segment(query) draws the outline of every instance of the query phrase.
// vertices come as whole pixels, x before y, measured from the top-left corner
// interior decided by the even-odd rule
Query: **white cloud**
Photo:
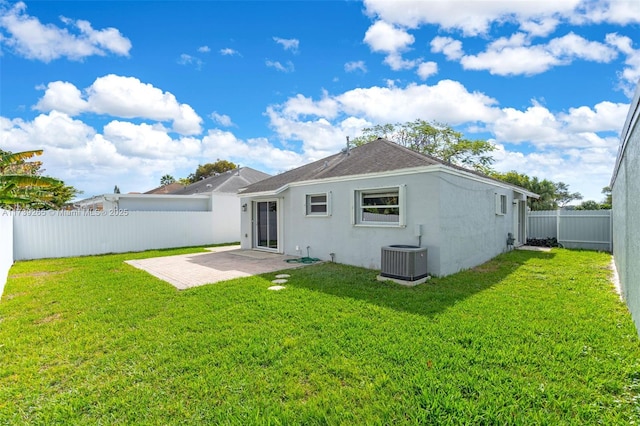
[[[210,114],[210,118],[215,122],[221,125],[226,127],[230,127],[234,125],[234,124],[231,119],[228,115],[220,114],[214,111],[214,112]]]
[[[568,113],[561,113],[557,116],[566,124],[566,129],[573,132],[591,132],[614,131],[619,134],[624,123],[629,108],[629,104],[615,103],[604,101],[597,104],[592,108],[585,106],[570,108]]]
[[[605,44],[587,40],[571,32],[565,36],[553,39],[548,43],[547,48],[553,55],[559,58],[565,58],[569,59],[576,58],[582,59],[590,61],[607,63],[614,59],[617,55],[616,51]]]
[[[217,129],[213,129],[208,132],[206,136],[202,139],[203,151],[203,156],[207,158],[224,158],[241,165],[245,165],[249,164],[259,168],[279,172],[285,171],[305,163],[305,158],[301,155],[295,152],[274,147],[267,139],[261,138],[249,139],[245,141],[238,139],[233,133]]]
[[[264,64],[268,67],[273,68],[281,72],[283,72],[287,73],[295,71],[295,67],[291,61],[287,61],[287,63],[283,65],[283,64],[278,61],[272,61],[267,59]]]
[[[493,25],[506,23],[519,24],[521,30],[533,36],[544,36],[554,31],[561,22],[570,22],[576,24],[584,24],[604,22],[623,25],[640,22],[640,4],[635,0],[604,0],[600,1],[582,0],[540,1],[510,1],[436,0],[408,2],[394,2],[386,0],[365,0],[365,10],[370,17],[396,25],[412,28],[427,24],[435,25],[446,31],[460,31],[465,36],[474,36],[487,34]]]
[[[485,121],[492,121],[499,113],[495,106],[496,100],[481,93],[476,92],[470,93],[461,83],[451,80],[442,80],[433,86],[425,85],[410,84],[403,88],[393,87],[377,87],[353,89],[336,97],[345,113],[350,115],[361,116],[375,123],[388,123],[410,121],[418,118],[441,121],[454,125],[466,122]],[[464,108],[459,107],[464,104]]]
[[[403,30],[383,21],[377,21],[365,32],[364,42],[371,47],[369,48],[375,52],[394,53],[405,50],[414,43],[415,39],[412,35]]]
[[[194,65],[197,70],[199,70],[202,68],[203,62],[200,58],[187,54],[182,53],[184,54],[181,54],[177,61],[178,64],[183,65]]]
[[[450,37],[445,37],[437,36],[430,43],[431,47],[431,51],[435,53],[443,53],[448,60],[457,60],[461,58],[464,54],[462,49],[462,45],[461,41],[454,39]]]
[[[71,83],[63,82],[53,82],[48,85],[44,95],[36,105],[36,109],[45,112],[55,110],[64,112],[74,115],[84,112],[91,112],[124,118],[139,118],[160,121],[172,121],[174,131],[183,134],[201,134],[201,119],[189,105],[178,103],[174,95],[144,83],[133,77],[124,77],[111,74],[106,76],[97,78],[91,86],[85,90],[84,96]]]
[[[208,47],[210,46],[203,45],[205,46],[200,46],[197,50],[202,53],[207,53],[211,51],[212,50]]]
[[[604,22],[621,25],[640,23],[640,4],[635,0],[609,0],[607,1],[601,1],[593,2],[583,1],[580,8],[583,12],[583,15],[572,16],[571,22],[579,24],[584,23],[600,23]]]
[[[108,140],[117,148],[118,152],[126,156],[147,159],[165,159],[182,156],[187,157],[199,155],[200,149],[200,144],[197,139],[189,138],[173,139],[168,135],[166,130],[160,126],[152,126],[144,123],[138,124],[116,120],[111,122],[104,126],[103,135],[106,140]]]
[[[364,61],[352,61],[345,63],[344,68],[346,72],[354,72],[359,70],[360,71],[364,73],[368,72],[367,71],[367,68]]]
[[[609,45],[613,46],[625,55],[625,67],[619,74],[621,80],[620,84],[626,95],[632,97],[637,83],[640,79],[640,49],[633,49],[632,45],[633,43],[629,37],[619,35],[615,33],[607,34],[606,41]]]
[[[33,108],[39,111],[51,111],[56,110],[74,116],[89,109],[88,102],[82,98],[82,93],[76,86],[68,82],[56,81],[48,84],[47,88],[44,95]]]
[[[42,159],[46,173],[75,186],[89,196],[112,191],[114,184],[118,184],[123,191],[144,191],[157,185],[162,174],[171,173],[178,168],[187,167],[195,169],[201,149],[200,139],[182,137],[177,139],[171,138],[163,127],[158,125],[138,124],[121,121],[113,121],[105,126],[102,135],[86,124],[63,113],[53,111],[47,114],[39,114],[33,121],[15,120],[0,117],[0,144],[5,150],[18,151],[33,149],[44,149]]]
[[[273,37],[273,39],[276,43],[281,45],[284,49],[284,50],[288,50],[293,52],[296,53],[298,52],[299,44],[299,40],[297,39],[285,39],[277,37]]]
[[[339,104],[336,99],[330,98],[325,91],[321,100],[315,101],[311,98],[299,94],[287,100],[281,109],[282,113],[289,117],[317,116],[318,117],[332,119],[338,115],[339,108]]]
[[[438,73],[438,67],[437,63],[429,61],[431,62],[423,62],[418,65],[417,73],[419,77],[423,80],[425,80],[430,77]]]
[[[610,136],[601,136],[597,133],[619,134],[628,109],[628,104],[616,104],[604,101],[597,104],[592,108],[585,106],[570,108],[568,112],[561,112],[554,114],[545,107],[536,102],[525,110],[517,110],[513,108],[503,108],[501,116],[490,125],[497,141],[501,143],[508,143],[512,144],[529,143],[535,146],[538,150],[557,149],[561,150],[599,148],[606,144],[611,144]],[[617,137],[614,144],[617,148]]]
[[[611,62],[617,55],[616,50],[606,44],[587,40],[573,33],[550,40],[547,44],[530,45],[530,39],[523,33],[516,33],[509,37],[503,37],[494,41],[487,46],[487,50],[476,55],[464,55],[460,58],[460,62],[465,69],[478,70],[488,70],[491,74],[500,75],[530,75],[542,73],[555,66],[567,65],[577,59],[599,62]]]
[[[26,5],[22,2],[18,2],[8,9],[0,7],[0,28],[7,32],[0,39],[0,41],[16,53],[29,59],[36,59],[47,63],[58,58],[65,57],[71,60],[82,60],[88,56],[97,55],[103,56],[110,53],[122,56],[128,56],[132,43],[115,28],[108,28],[100,30],[95,30],[88,21],[82,20],[73,21],[67,18],[61,18],[62,22],[70,28],[61,28],[51,24],[43,24],[37,19],[26,14]],[[70,32],[71,28],[75,33]]]
[[[220,50],[220,54],[224,56],[241,56],[239,52],[231,48],[224,48]]]
[[[407,60],[402,58],[402,52],[406,51],[414,43],[415,38],[403,29],[395,27],[383,21],[377,21],[369,28],[365,34],[364,41],[370,48],[374,52],[382,52],[387,54],[384,62],[394,70],[412,69],[420,62],[417,60]]]
[[[553,17],[542,17],[544,18],[525,20],[519,24],[522,31],[533,37],[543,37],[547,36],[553,32],[559,24],[559,20]]]

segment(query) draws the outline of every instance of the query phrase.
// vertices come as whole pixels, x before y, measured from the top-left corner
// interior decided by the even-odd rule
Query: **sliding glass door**
[[[277,201],[260,201],[255,203],[255,247],[260,248],[275,250],[278,250],[278,222]]]

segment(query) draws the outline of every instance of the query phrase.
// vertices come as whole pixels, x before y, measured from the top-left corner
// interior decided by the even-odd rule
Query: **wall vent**
[[[381,254],[381,276],[408,281],[415,281],[427,276],[427,248],[410,245],[392,245],[382,247]]]

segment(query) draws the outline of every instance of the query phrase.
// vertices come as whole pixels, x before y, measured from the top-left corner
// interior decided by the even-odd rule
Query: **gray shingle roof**
[[[530,194],[526,189],[520,188],[492,178],[478,172],[444,162],[436,158],[412,150],[385,139],[381,138],[351,149],[346,154],[344,151],[286,172],[260,181],[249,186],[240,193],[245,194],[275,191],[291,183],[306,181],[383,172],[441,164],[451,168],[469,173],[516,188]]]
[[[181,195],[204,194],[213,192],[220,193],[237,193],[239,189],[243,188],[270,177],[270,175],[248,167],[243,167],[209,177],[172,192],[172,194]]]
[[[243,194],[269,191],[273,191],[287,184],[295,182],[355,175],[390,171],[416,167],[440,164],[439,160],[416,152],[385,139],[378,139],[360,146],[350,149],[348,153],[341,152],[264,180],[249,186],[242,192]]]
[[[146,194],[167,194],[172,193],[185,187],[182,184],[175,182],[168,185],[157,187],[149,191],[143,193]]]

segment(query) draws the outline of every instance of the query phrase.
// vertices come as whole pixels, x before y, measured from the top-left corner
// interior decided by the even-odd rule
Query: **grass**
[[[12,267],[0,306],[0,424],[467,424],[498,425],[631,424],[640,420],[640,344],[628,311],[613,290],[608,267],[611,257],[602,253],[556,249],[550,253],[513,251],[477,268],[410,289],[375,281],[376,272],[337,264],[321,264],[293,270],[285,291],[266,291],[274,274],[234,280],[179,292],[168,284],[122,262],[129,259],[194,252],[202,249],[182,249],[166,251],[20,262]]]

